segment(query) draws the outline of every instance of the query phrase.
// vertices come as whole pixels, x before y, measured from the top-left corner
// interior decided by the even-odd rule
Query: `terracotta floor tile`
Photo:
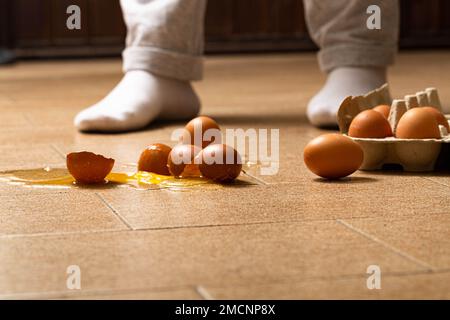
[[[43,168],[50,166],[64,165],[65,161],[61,156],[51,145],[45,144],[31,144],[19,146],[15,145],[0,146],[0,171],[19,169]]]
[[[84,299],[107,300],[202,300],[202,298],[195,290],[191,289],[191,290],[186,289],[184,290],[178,290],[156,291],[144,291],[140,292],[124,293],[117,293],[113,292],[109,294],[86,296],[81,296],[76,298],[68,297],[68,299]]]
[[[2,130],[9,129],[16,127],[21,128],[26,128],[30,126],[31,124],[27,118],[26,113],[9,110],[5,110],[1,106],[1,101],[0,103],[0,109],[2,120]]]
[[[4,300],[7,299],[21,299],[19,300],[28,299],[55,299],[59,300],[63,299],[78,300],[87,300],[85,299],[94,300],[174,300],[203,300],[202,296],[198,294],[194,288],[184,288],[178,289],[147,290],[130,290],[106,292],[88,291],[80,291],[76,290],[68,291],[63,293],[59,292],[51,292],[39,294],[26,293],[24,294],[0,295],[0,299]]]
[[[241,185],[222,188],[212,186],[208,189],[200,188],[187,191],[157,190],[148,191],[120,189],[112,189],[100,191],[105,200],[123,216],[133,228],[139,229],[154,228],[167,228],[187,226],[204,226],[283,221],[324,220],[361,217],[384,217],[395,216],[402,217],[415,216],[425,211],[428,215],[447,214],[450,210],[450,204],[447,200],[449,192],[447,188],[426,180],[412,177],[412,181],[407,177],[398,181],[390,180],[373,182],[364,180],[369,178],[360,177],[361,180],[356,179],[349,182],[329,183],[304,179],[298,183],[271,185]],[[407,187],[407,192],[402,192],[401,197],[391,190]],[[382,185],[387,190],[380,190]]]
[[[27,125],[29,126],[6,128],[0,129],[0,146],[15,146],[25,148],[31,145],[53,144],[54,145],[64,143],[71,143],[74,139],[74,130],[70,127],[65,128],[59,127],[36,127],[32,125]]]
[[[252,223],[268,222],[292,220],[303,214],[290,210],[291,195],[274,202],[272,196],[275,189],[257,185],[247,185],[239,184],[228,186],[214,185],[198,187],[191,190],[174,191],[170,190],[132,191],[124,189],[106,190],[100,192],[106,201],[126,219],[134,229],[160,228],[168,228],[192,226],[205,226]],[[226,193],[227,197],[222,196]]]
[[[369,219],[359,219],[345,220],[346,223],[357,230],[359,230],[371,237],[373,237],[392,247],[402,251],[415,258],[428,264],[434,269],[446,269],[450,268],[450,214],[430,215],[429,210],[424,209],[422,212],[418,212],[413,216],[407,218],[391,215],[390,217]]]
[[[0,92],[6,92],[9,98],[16,101],[33,99],[36,100],[44,100],[55,99],[59,100],[65,98],[70,97],[74,99],[83,99],[87,97],[94,97],[105,96],[119,82],[120,78],[116,77],[109,79],[103,75],[91,75],[90,80],[95,82],[95,86],[91,81],[86,81],[86,77],[77,76],[65,78],[63,82],[60,78],[52,78],[42,74],[41,78],[29,78],[20,80],[21,86],[16,85],[17,81],[4,82],[0,83]],[[23,90],[23,86],[27,86],[27,90]]]
[[[450,273],[433,273],[417,274],[394,276],[386,275],[381,277],[381,289],[375,289],[369,290],[367,287],[367,277],[360,277],[341,279],[335,279],[285,282],[258,286],[241,286],[217,288],[206,288],[210,294],[215,299],[328,299],[450,299],[450,289],[448,285],[450,281]]]
[[[115,134],[111,135],[101,134],[86,134],[80,133],[72,134],[74,139],[63,141],[60,143],[55,143],[55,145],[61,153],[66,154],[70,152],[86,150],[102,154],[114,158],[119,163],[137,163],[141,152],[149,145],[153,143],[163,143],[173,147],[177,142],[171,140],[171,131],[184,125],[178,125],[166,126],[159,124],[147,130],[123,134]]]
[[[95,298],[118,297],[129,298],[191,298],[197,295],[196,286],[202,286],[216,297],[321,298],[448,298],[449,251],[448,246],[449,181],[446,174],[403,174],[388,172],[357,172],[349,179],[339,182],[326,182],[315,177],[303,164],[302,150],[308,141],[322,133],[333,132],[314,128],[308,124],[305,112],[308,101],[323,85],[326,77],[320,73],[314,53],[299,54],[211,56],[206,58],[204,81],[193,83],[202,101],[202,113],[214,117],[223,128],[280,129],[280,154],[278,175],[262,176],[257,166],[247,170],[263,184],[239,187],[194,189],[188,192],[163,190],[141,191],[121,188],[107,189],[36,189],[0,184],[0,297],[15,295],[72,298],[86,295]],[[9,80],[0,82],[0,170],[64,166],[66,152],[88,150],[114,157],[118,165],[136,163],[142,149],[154,142],[170,143],[171,132],[185,124],[156,123],[141,131],[124,134],[80,134],[72,125],[73,117],[78,111],[102,99],[122,78],[120,59],[95,59],[79,61],[30,61],[2,67],[2,76]],[[450,108],[449,71],[448,51],[401,52],[389,75],[392,95],[398,97],[432,86],[438,87],[442,106]],[[383,290],[369,293],[363,288],[368,264],[380,264],[383,269]],[[69,264],[78,264],[82,267],[83,290],[75,294],[65,289],[66,269]],[[410,76],[411,65],[422,77]],[[424,274],[429,269],[440,270],[434,274]],[[138,230],[125,232],[127,225]]]
[[[0,195],[0,237],[7,235],[18,235],[47,233],[80,232],[104,230],[117,230],[126,229],[126,226],[121,221],[103,202],[100,198],[93,193],[75,193],[61,191],[49,192],[38,191],[30,192],[21,194]]]
[[[0,261],[0,294],[30,293],[66,291],[66,268],[70,265],[79,265],[82,275],[82,288],[89,290],[136,290],[167,287],[188,286],[215,286],[264,283],[284,279],[305,279],[322,276],[340,277],[346,275],[364,274],[368,265],[375,264],[382,265],[385,272],[409,272],[423,270],[423,267],[399,255],[335,222],[295,223],[180,229],[153,231],[70,234],[58,236],[0,238]]]

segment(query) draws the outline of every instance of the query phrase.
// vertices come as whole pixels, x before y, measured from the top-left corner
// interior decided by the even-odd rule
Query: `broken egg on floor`
[[[66,157],[66,162],[67,168],[69,172],[75,179],[78,183],[87,184],[97,184],[105,182],[105,178],[111,171],[114,165],[115,161],[114,159],[106,158],[104,156],[95,154],[95,153],[85,151],[79,152],[69,153]]]
[[[387,119],[379,112],[369,109],[361,112],[354,117],[349,127],[348,131],[348,135],[352,137],[361,138],[383,138],[388,137],[393,135],[391,127]]]
[[[197,146],[184,144],[180,144],[175,146],[171,151],[168,157],[167,163],[170,174],[176,177],[199,177],[201,174],[199,170],[198,164],[194,163],[194,160],[201,151],[201,149]]]
[[[440,139],[441,137],[438,122],[436,119],[436,115],[424,108],[420,107],[417,107],[407,110],[401,117],[397,125],[396,132],[396,137],[402,139]]]
[[[329,179],[338,179],[349,175],[358,170],[362,163],[364,158],[364,154],[362,149],[359,144],[348,137],[342,135],[333,133],[334,134],[324,134],[310,141],[304,149],[304,161],[309,170],[321,177]]]
[[[150,172],[162,175],[170,175],[170,173],[167,164],[168,156],[172,149],[168,146],[164,144],[160,143],[156,143],[147,147],[141,154],[138,163],[138,170],[143,171]]]
[[[199,167],[200,171],[204,177],[219,182],[231,182],[239,176],[242,169],[242,161],[238,152],[233,148],[224,144],[211,144],[202,150],[198,155],[200,164]]]
[[[186,124],[185,129],[189,135],[186,137],[182,137],[182,143],[184,144],[195,145],[202,148],[202,149],[212,143],[217,144],[221,143],[221,133],[220,128],[216,121],[209,117],[205,116],[200,116],[193,119]]]

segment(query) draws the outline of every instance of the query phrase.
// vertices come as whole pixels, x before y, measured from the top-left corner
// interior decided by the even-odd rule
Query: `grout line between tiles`
[[[275,224],[292,223],[305,222],[301,220],[281,220],[279,221],[266,221],[252,222],[240,223],[218,224],[201,225],[183,226],[158,227],[150,228],[139,228],[133,229],[136,231],[164,230],[181,229],[205,228],[224,227],[245,226],[258,225]],[[325,220],[319,220],[322,221],[334,221],[334,219],[327,219]]]
[[[66,160],[66,156],[53,144],[50,144],[50,146],[62,159]]]
[[[17,238],[24,237],[57,236],[80,234],[99,233],[114,233],[128,231],[142,232],[149,231],[160,231],[176,229],[187,229],[204,228],[227,227],[245,226],[256,225],[274,224],[293,223],[309,222],[324,221],[335,221],[335,219],[322,219],[320,220],[291,220],[269,221],[252,222],[231,224],[202,225],[180,226],[176,226],[145,228],[132,228],[127,230],[119,229],[104,229],[98,230],[80,231],[66,232],[44,233],[15,234],[8,234],[0,235],[0,239]],[[106,203],[105,205],[116,213],[114,209]],[[102,199],[103,203],[105,201]]]
[[[28,114],[24,113],[22,113],[22,115],[26,121],[30,126],[35,127],[36,125],[31,119]]]
[[[364,237],[377,243],[392,251],[400,256],[409,260],[425,268],[429,271],[434,272],[435,268],[427,263],[410,255],[403,251],[394,247],[372,235],[357,228],[345,221],[340,219],[336,219],[336,221],[351,230],[359,234]]]
[[[5,239],[23,238],[34,237],[41,237],[56,236],[56,237],[60,236],[81,235],[86,234],[109,233],[113,233],[125,231],[130,231],[127,229],[100,229],[98,230],[77,231],[59,232],[53,232],[55,233],[49,232],[36,233],[22,234],[6,234],[0,235],[0,240]]]
[[[332,218],[326,219],[300,219],[286,220],[266,221],[262,221],[239,223],[196,225],[165,226],[161,227],[154,227],[134,228],[110,205],[106,201],[103,197],[96,193],[96,194],[105,205],[126,225],[127,229],[106,229],[82,231],[56,232],[31,233],[25,234],[0,234],[0,240],[4,239],[26,237],[38,237],[71,235],[95,233],[112,233],[128,231],[143,231],[141,232],[150,231],[160,231],[178,229],[214,228],[219,227],[233,227],[244,226],[261,225],[272,224],[295,223],[313,223],[318,222],[341,221],[341,219]],[[366,215],[361,217],[352,217],[352,219],[368,219]],[[44,192],[40,195],[46,195]]]
[[[258,282],[252,284],[251,286],[258,287],[263,287],[276,285],[291,284],[301,284],[309,282],[327,282],[336,281],[357,280],[359,279],[365,284],[367,280],[367,274],[352,274],[342,275],[337,277],[323,276],[304,278],[300,280],[289,278],[282,279],[278,280],[272,280],[264,283]],[[442,269],[434,272],[426,270],[418,271],[396,272],[383,272],[383,278],[392,278],[414,276],[430,275],[432,276],[449,273],[450,269]],[[248,285],[237,284],[237,285],[216,285],[209,286],[212,288],[225,288],[244,287],[248,287]]]
[[[176,229],[190,229],[201,228],[228,227],[241,226],[254,225],[273,224],[277,224],[291,222],[296,223],[301,221],[289,220],[291,221],[271,221],[255,222],[236,224],[228,224],[206,225],[179,226],[165,227],[143,228],[133,228],[125,230],[123,229],[104,229],[98,230],[78,231],[68,232],[40,233],[18,234],[6,234],[0,235],[0,240],[3,239],[17,238],[26,237],[55,236],[74,235],[79,234],[102,233],[114,233],[128,231],[144,232],[147,231],[160,231]],[[327,219],[325,220],[317,220],[320,221],[334,221],[334,219]],[[107,204],[106,204],[110,210],[115,210]]]
[[[32,299],[36,297],[45,297],[48,299],[52,299],[76,297],[85,297],[103,295],[119,295],[124,294],[147,293],[157,293],[174,291],[181,290],[192,290],[192,286],[181,286],[177,287],[164,287],[146,288],[124,289],[120,289],[116,290],[112,289],[90,289],[86,290],[84,289],[76,291],[55,291],[33,292],[23,292],[8,294],[4,294],[0,295],[0,299],[12,299],[16,298],[27,299],[25,298]]]
[[[195,291],[205,300],[215,300],[213,296],[210,294],[206,288],[200,285],[199,285],[195,287]]]
[[[189,225],[171,226],[157,227],[131,228],[131,225],[125,223],[130,230],[116,229],[106,229],[83,231],[64,232],[44,233],[15,234],[0,234],[0,240],[4,238],[6,239],[10,238],[29,237],[52,236],[57,236],[78,234],[101,233],[112,233],[128,231],[142,232],[149,231],[159,231],[179,229],[189,229],[206,228],[229,227],[276,224],[293,223],[306,223],[325,222],[336,221],[336,218],[331,218],[327,219],[304,219],[300,220],[296,219],[290,220],[262,221],[239,223],[196,225]],[[113,208],[101,197],[102,202],[111,210],[118,215],[117,211]],[[365,219],[369,217],[354,217],[351,219]]]
[[[33,292],[23,292],[7,294],[1,294],[0,299],[36,299],[43,298],[52,299],[76,297],[86,297],[100,295],[114,295],[140,293],[148,292],[150,293],[163,292],[167,292],[185,289],[192,289],[204,299],[216,300],[205,287],[200,285],[198,286],[160,287],[154,287],[130,289],[120,289],[116,290],[112,289],[93,289],[83,290],[75,292],[71,291],[55,291]],[[330,276],[322,276],[303,278],[299,281],[294,281],[296,283],[301,283],[317,281],[333,281],[359,279],[366,281],[367,277],[367,274],[349,274],[336,277]],[[450,269],[440,269],[433,272],[427,270],[423,270],[403,272],[387,272],[383,273],[383,277],[396,277],[417,276],[430,274],[431,275],[450,273]],[[254,286],[261,287],[289,283],[294,283],[292,278],[286,278],[284,279],[268,281],[263,283],[261,282],[254,283]],[[230,286],[224,285],[214,285],[213,283],[212,288],[225,288]],[[239,284],[231,286],[239,286]]]
[[[443,183],[439,181],[434,180],[428,177],[419,177],[421,178],[432,182],[436,184],[438,184],[444,186],[448,188],[450,187],[450,185]]]
[[[244,170],[242,170],[244,174],[255,180],[261,184],[264,185],[268,185],[268,183],[267,183],[261,179],[249,173]]]
[[[97,192],[95,194],[104,204],[106,206],[114,213],[114,215],[118,217],[130,230],[134,230],[134,229],[126,220],[113,206],[108,203],[104,197]]]

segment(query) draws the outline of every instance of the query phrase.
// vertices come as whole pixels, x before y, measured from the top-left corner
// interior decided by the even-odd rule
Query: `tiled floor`
[[[77,189],[57,190],[28,188],[0,183],[0,298],[190,299],[231,298],[377,298],[450,298],[450,176],[443,174],[417,174],[358,172],[352,178],[337,182],[326,182],[316,178],[305,167],[302,160],[303,145],[323,131],[308,125],[305,116],[305,104],[323,82],[313,54],[210,57],[206,59],[206,78],[195,85],[203,101],[203,113],[212,116],[225,128],[280,128],[280,150],[279,173],[274,176],[263,176],[254,168],[249,170],[248,183],[232,187],[196,188],[190,191],[111,189]],[[67,152],[86,149],[116,158],[119,163],[135,163],[143,147],[153,142],[170,143],[170,132],[183,124],[158,124],[136,133],[107,135],[78,133],[72,126],[72,120],[77,111],[101,98],[120,78],[120,60],[29,62],[0,68],[0,170],[64,166],[64,156]],[[390,73],[393,96],[400,96],[431,86],[438,87],[443,105],[450,107],[450,51],[402,53]],[[81,270],[81,290],[69,290],[66,285],[68,265],[78,265]],[[381,290],[368,290],[366,268],[377,264],[381,270]]]

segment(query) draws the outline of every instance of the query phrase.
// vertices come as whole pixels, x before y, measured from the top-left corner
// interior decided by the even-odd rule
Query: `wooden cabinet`
[[[118,0],[0,0],[0,47],[15,48],[19,56],[65,56],[116,55],[122,50],[126,33]],[[308,50],[316,48],[308,35],[304,19],[302,0],[209,0],[205,21],[206,52],[221,52]],[[402,14],[400,43],[402,47],[450,47],[450,0],[402,0],[401,4]],[[67,30],[66,25],[66,7],[74,3],[81,7],[82,30]]]
[[[126,32],[123,22],[119,2],[115,0],[0,0],[7,11],[8,21],[0,20],[0,27],[8,30],[9,37],[8,41],[0,39],[0,44],[7,42],[8,46],[15,48],[19,56],[74,56],[112,54],[118,54],[122,49]],[[77,4],[81,9],[81,20],[82,28],[78,30],[69,30],[66,26],[66,20],[68,16],[66,12],[68,5]]]

